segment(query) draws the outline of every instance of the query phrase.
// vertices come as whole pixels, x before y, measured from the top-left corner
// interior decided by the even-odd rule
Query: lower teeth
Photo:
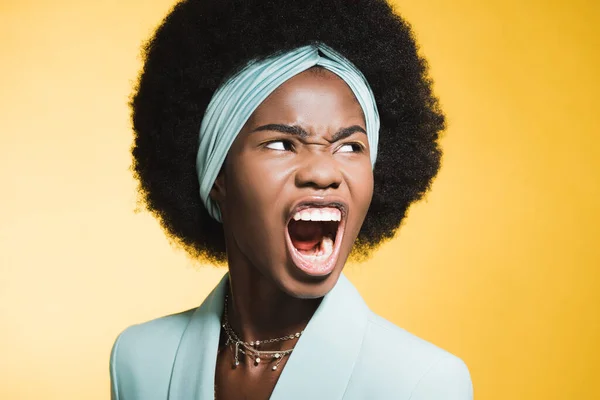
[[[313,255],[301,254],[306,259],[314,263],[324,262],[329,258],[333,251],[333,239],[327,236],[322,239],[319,250]]]

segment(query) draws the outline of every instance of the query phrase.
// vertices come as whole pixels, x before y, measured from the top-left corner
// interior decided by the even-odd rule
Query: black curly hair
[[[199,141],[199,128],[206,108],[217,87],[252,59],[258,59],[316,42],[325,43],[345,56],[362,71],[374,92],[381,120],[378,156],[374,171],[374,190],[373,199],[353,250],[353,259],[364,259],[381,243],[393,237],[411,204],[424,196],[440,167],[439,135],[445,129],[445,120],[432,89],[426,62],[419,54],[410,26],[383,0],[184,0],[175,5],[143,49],[144,64],[131,101],[133,127],[135,136],[132,152],[134,173],[139,182],[139,191],[147,209],[157,217],[171,239],[188,251],[193,258],[219,264],[227,261],[223,227],[209,215],[200,198],[195,162]]]

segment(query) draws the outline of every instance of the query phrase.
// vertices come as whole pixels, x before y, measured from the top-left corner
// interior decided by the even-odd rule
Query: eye
[[[281,151],[288,151],[292,150],[293,147],[291,142],[284,140],[275,140],[277,141],[273,141],[266,143],[265,147],[272,150]]]
[[[364,146],[358,143],[346,143],[342,145],[341,145],[336,152],[347,153],[352,153],[361,152],[364,150]]]

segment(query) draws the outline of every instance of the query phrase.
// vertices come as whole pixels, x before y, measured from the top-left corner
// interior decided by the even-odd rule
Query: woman
[[[303,1],[213,0],[187,0],[177,4],[145,47],[145,63],[132,103],[135,136],[134,167],[148,209],[156,215],[167,232],[195,258],[228,265],[228,273],[200,307],[126,329],[116,341],[110,360],[113,399],[448,399],[472,399],[469,372],[460,359],[404,331],[372,313],[342,272],[348,256],[363,259],[383,241],[393,237],[410,204],[423,196],[440,166],[439,133],[444,129],[444,119],[433,96],[424,60],[419,58],[409,26],[382,0],[307,0]]]

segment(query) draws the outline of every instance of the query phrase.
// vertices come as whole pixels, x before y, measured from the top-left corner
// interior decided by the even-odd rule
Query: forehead
[[[301,124],[311,126],[337,125],[341,126],[356,125],[365,126],[363,111],[352,91],[345,81],[333,73],[323,68],[312,68],[293,77],[284,83],[266,98],[253,113],[247,123],[248,127],[257,126],[268,123],[280,123]]]

